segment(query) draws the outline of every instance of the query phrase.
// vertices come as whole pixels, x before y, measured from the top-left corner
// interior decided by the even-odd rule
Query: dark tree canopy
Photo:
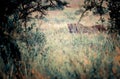
[[[86,9],[81,16],[78,22],[79,23],[84,13],[89,10],[92,11],[94,9],[95,9],[97,14],[98,14],[102,17],[102,14],[103,16],[106,12],[109,13],[111,26],[108,27],[109,31],[109,33],[116,33],[120,35],[120,25],[119,27],[120,23],[120,14],[119,16],[120,12],[120,1],[118,0],[84,0],[84,8]],[[107,6],[106,8],[103,4],[106,4]],[[102,18],[100,19],[102,20]],[[108,11],[105,11],[106,10]]]
[[[17,19],[14,21],[20,20],[18,19],[23,19],[25,21],[29,14],[36,11],[40,12],[41,16],[44,15],[46,15],[45,10],[46,10],[50,7],[56,7],[63,8],[64,5],[65,7],[68,3],[67,2],[63,2],[60,0],[1,0],[0,7],[1,7],[0,10],[0,24],[1,28],[5,28],[6,29],[5,27],[10,27],[8,26],[4,23],[8,23],[8,17],[15,13],[17,13],[17,16],[13,18]],[[9,30],[11,30],[10,28]]]
[[[111,28],[110,26],[111,32],[118,32],[120,36],[120,1],[118,0],[110,0],[109,3],[108,7],[109,7],[110,12],[109,12],[111,23]]]

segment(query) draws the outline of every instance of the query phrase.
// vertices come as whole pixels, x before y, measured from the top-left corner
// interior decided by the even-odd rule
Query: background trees
[[[108,27],[109,33],[115,33],[119,34],[120,33],[120,29],[119,25],[120,25],[119,23],[120,19],[119,12],[120,14],[119,8],[120,10],[120,4],[119,6],[120,2],[120,1],[116,0],[84,0],[84,6],[85,10],[81,16],[78,22],[80,21],[84,13],[89,10],[92,11],[93,11],[94,14],[98,14],[102,17],[100,18],[102,22],[103,21],[102,14],[103,16],[106,12],[109,13],[110,19],[109,20],[111,24],[112,25]]]

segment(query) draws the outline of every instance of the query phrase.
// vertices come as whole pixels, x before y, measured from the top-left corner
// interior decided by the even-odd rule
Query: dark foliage
[[[115,32],[119,33],[120,36],[120,14],[119,16],[120,12],[120,1],[118,0],[110,0],[109,3],[109,7],[108,5],[110,12],[109,12],[111,24],[110,31],[111,32],[113,32],[111,33]]]
[[[94,8],[95,10],[96,11],[92,13],[97,14],[98,14],[102,17],[102,15],[103,15],[107,12],[108,12],[110,16],[110,20],[111,26],[108,27],[109,31],[109,33],[116,33],[120,35],[120,26],[119,28],[120,22],[120,14],[119,16],[120,12],[120,1],[118,0],[84,0],[84,6],[85,10],[82,14],[78,22],[78,24],[81,20],[81,19],[86,11],[90,10],[91,12]],[[106,1],[107,5],[106,3],[107,7],[104,7],[103,5]],[[102,22],[102,18],[101,19],[100,17],[101,20]]]

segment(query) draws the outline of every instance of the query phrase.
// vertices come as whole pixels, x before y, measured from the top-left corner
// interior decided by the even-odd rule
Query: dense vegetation
[[[52,55],[46,50],[50,49],[50,47],[45,49],[44,48],[46,41],[47,38],[46,38],[44,33],[40,32],[39,33],[37,28],[34,33],[32,29],[35,27],[35,23],[34,22],[29,25],[30,26],[27,25],[28,21],[35,20],[35,18],[29,16],[34,12],[39,12],[39,14],[37,18],[41,19],[42,17],[46,15],[46,10],[53,10],[57,9],[62,10],[65,8],[62,6],[66,6],[67,4],[68,3],[60,0],[14,0],[1,0],[0,7],[0,53],[0,60],[3,61],[3,67],[1,67],[0,73],[0,77],[4,79],[2,75],[3,74],[5,74],[6,75],[8,79],[12,79],[14,78],[21,79],[25,76],[26,79],[30,77],[33,72],[29,71],[30,70],[32,69],[32,65],[31,62],[34,62],[37,57],[38,54],[44,55],[47,57],[47,54],[50,55],[48,54]],[[109,26],[110,33],[120,34],[119,22],[120,18],[119,16],[120,12],[119,10],[120,4],[119,6],[120,2],[119,0],[100,0],[100,2],[98,2],[95,0],[85,0],[84,4],[85,11],[95,9],[96,11],[96,13],[100,14],[101,18],[104,13],[104,8],[107,8],[110,16],[110,20],[111,26]],[[71,42],[75,52],[77,52],[79,45],[81,45],[80,41],[87,40],[83,42],[83,44],[87,45],[87,43],[86,41],[88,41],[87,37],[81,35],[80,38],[77,38],[73,36],[72,42]],[[97,37],[96,35],[97,39],[92,39],[94,40],[89,39],[90,43],[94,41],[95,40],[99,41],[99,38],[101,39],[104,38],[103,42],[101,45],[105,47],[111,52],[114,48],[112,41],[106,41],[106,38],[101,36],[101,37]],[[93,62],[94,66],[93,69],[92,67],[88,73],[85,69],[84,73],[90,74],[92,74],[88,76],[91,78],[97,78],[97,77],[93,75],[98,71],[96,64],[105,61],[99,61],[100,58],[98,58],[98,61]],[[74,73],[69,73],[65,72],[72,78],[72,77],[76,78],[80,78],[80,74],[78,74],[82,72],[79,72],[75,69]],[[49,73],[48,75],[53,75],[53,77],[53,78],[57,78],[54,74],[56,74],[59,78],[63,78],[65,77],[61,77],[62,74],[58,73],[57,74],[55,70],[53,70],[53,73]],[[108,3],[107,7],[104,7],[101,5],[105,2],[104,1]],[[111,47],[109,48],[106,47],[106,42],[109,42]],[[70,59],[69,62],[73,64],[73,67],[75,62],[74,61]],[[86,53],[91,52],[88,50],[83,51]],[[113,76],[113,74],[111,74],[107,77]],[[119,75],[118,75],[114,78],[119,78]],[[89,58],[92,62],[93,61],[89,56]],[[99,55],[102,56],[103,52]],[[109,73],[112,69],[108,70]],[[110,66],[111,69],[111,64],[107,66]],[[101,49],[99,49],[99,54]],[[105,41],[105,45],[103,44]],[[43,52],[47,52],[45,53],[43,54]],[[66,44],[67,42],[63,43]],[[69,57],[69,54],[65,54],[68,55]],[[98,45],[100,44],[98,43],[97,43]],[[48,72],[50,72],[49,69]],[[65,41],[67,40],[62,40]],[[24,51],[25,53],[22,52]],[[54,60],[53,63],[55,62]]]

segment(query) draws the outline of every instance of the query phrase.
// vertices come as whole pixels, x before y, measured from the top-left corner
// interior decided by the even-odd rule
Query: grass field
[[[30,65],[31,63],[33,69],[36,70],[36,74],[38,72],[42,74],[42,78],[59,79],[119,79],[120,77],[120,51],[120,38],[118,35],[118,39],[112,39],[107,33],[103,33],[99,32],[88,34],[90,33],[70,33],[67,24],[70,23],[76,23],[79,18],[79,16],[75,14],[76,9],[66,9],[62,11],[50,11],[47,17],[42,19],[44,20],[42,21],[37,20],[36,27],[38,28],[38,32],[42,32],[45,36],[46,42],[42,49],[42,50],[39,51],[37,56],[34,58],[34,62],[30,62]],[[98,20],[100,18],[97,16],[92,16],[88,11],[88,15],[85,16],[81,22],[84,25],[90,27],[95,24],[100,23]],[[47,77],[43,77],[44,74]],[[71,10],[75,10],[73,11],[71,13]],[[37,76],[36,79],[39,79]],[[56,16],[53,15],[55,14]],[[35,75],[35,70],[34,73]]]
[[[70,17],[66,17],[71,14],[69,14],[65,16],[64,13],[65,15],[67,11],[65,10],[61,12],[58,11],[57,16],[57,17],[50,15],[45,19],[42,20],[44,21],[38,22],[42,24],[41,25],[40,27],[38,23],[35,24],[37,24],[38,32],[42,32],[45,36],[46,42],[42,50],[38,51],[41,52],[34,58],[34,62],[30,62],[30,65],[31,63],[33,69],[42,74],[42,79],[46,78],[55,79],[119,79],[120,75],[120,50],[120,40],[119,42],[120,37],[118,35],[118,39],[114,38],[116,39],[111,38],[107,33],[103,33],[99,32],[88,34],[90,33],[81,33],[83,32],[77,33],[70,33],[67,24],[70,23],[75,23],[76,20],[77,22],[78,16],[73,14],[75,13],[74,12],[72,13],[74,17],[74,19],[70,19]],[[93,23],[89,22],[89,18],[87,23],[86,26],[91,27],[88,25],[90,25],[94,24],[94,21],[92,21]],[[54,14],[54,11],[51,13]],[[39,79],[37,76],[36,79]],[[45,76],[44,78],[43,76],[44,74]],[[62,12],[63,14],[61,15]]]
[[[70,33],[67,24],[72,23],[76,23],[81,15],[76,15],[75,12],[79,9],[69,8],[71,9],[66,8],[62,11],[49,11],[47,16],[41,20],[37,19],[33,20],[29,23],[35,22],[35,26],[37,26],[32,30],[33,36],[32,33],[28,39],[28,41],[32,42],[33,43],[29,45],[31,46],[27,46],[26,43],[22,42],[18,40],[19,47],[22,52],[22,63],[30,65],[30,67],[26,65],[24,65],[21,69],[21,74],[23,69],[25,75],[20,79],[120,79],[120,36],[117,36],[117,38],[111,38],[107,33],[103,33],[99,32],[88,34],[90,33],[82,33],[84,32],[76,33]],[[91,12],[87,12],[80,23],[88,27],[90,27],[93,25],[102,23],[99,20],[99,16],[93,16]],[[2,69],[4,64],[0,64],[0,69]],[[104,24],[105,25],[109,22],[105,21]],[[36,30],[37,27],[37,32]]]
[[[114,78],[112,79],[118,78],[120,77],[119,70],[119,61],[118,63],[119,59],[120,61],[118,53],[120,53],[119,49],[120,51],[119,45],[112,43],[112,41],[107,34],[103,33],[87,34],[82,33],[80,34],[72,33],[74,34],[69,33],[67,26],[64,24],[62,24],[63,27],[59,28],[49,28],[45,30],[44,31],[46,38],[47,42],[45,46],[45,49],[47,49],[47,51],[43,52],[43,60],[40,55],[40,57],[38,57],[38,59],[41,58],[40,62],[39,63],[38,69],[40,69],[40,71],[45,73],[50,76],[51,79],[103,79]],[[61,24],[58,25],[62,26],[61,25]],[[119,42],[120,41],[116,42],[119,43]]]

